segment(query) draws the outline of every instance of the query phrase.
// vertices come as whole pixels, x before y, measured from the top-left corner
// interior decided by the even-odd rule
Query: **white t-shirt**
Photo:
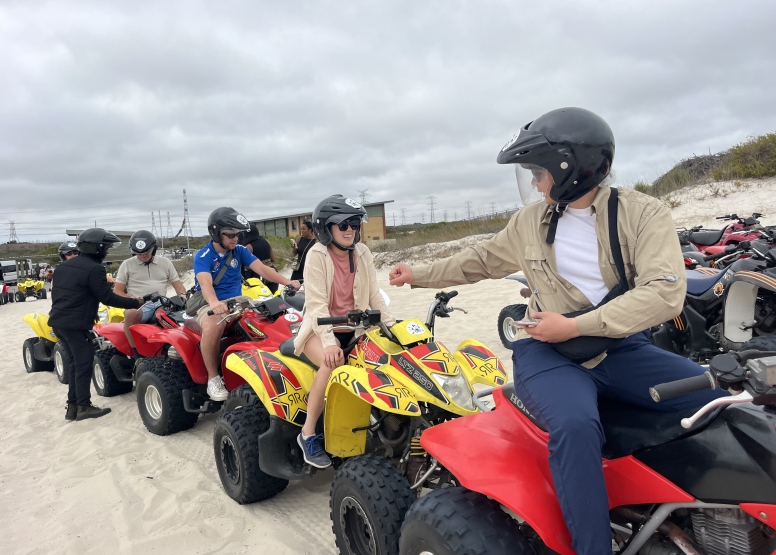
[[[595,227],[596,218],[592,213],[591,208],[576,209],[568,207],[558,221],[554,245],[557,268],[559,275],[576,287],[584,294],[593,305],[597,305],[609,292],[601,273],[598,257],[598,242]]]

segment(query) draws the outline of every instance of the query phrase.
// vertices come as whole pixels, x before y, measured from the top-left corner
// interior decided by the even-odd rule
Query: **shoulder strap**
[[[224,265],[218,273],[213,281],[213,286],[218,285],[229,266],[231,262],[234,257],[234,252],[235,251],[231,250],[225,261]]]
[[[618,192],[617,188],[611,187],[608,202],[608,221],[610,245],[615,264],[616,269],[620,283],[622,287],[623,291],[628,291],[629,287],[626,277],[619,238],[617,225],[618,211]]]

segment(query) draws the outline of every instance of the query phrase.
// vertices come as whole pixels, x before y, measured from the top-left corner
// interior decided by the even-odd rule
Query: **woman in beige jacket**
[[[304,321],[294,342],[296,354],[302,353],[318,367],[308,398],[308,408],[306,420],[298,439],[307,463],[318,468],[327,468],[331,463],[322,446],[323,435],[315,435],[315,426],[323,410],[325,389],[333,369],[344,363],[344,349],[352,346],[363,330],[356,331],[317,324],[318,318],[347,315],[350,311],[372,309],[381,311],[382,322],[389,326],[395,322],[379,290],[371,252],[360,240],[361,225],[366,219],[366,211],[358,202],[335,194],[319,203],[313,214],[313,229],[319,242],[308,250],[304,273],[306,313]]]

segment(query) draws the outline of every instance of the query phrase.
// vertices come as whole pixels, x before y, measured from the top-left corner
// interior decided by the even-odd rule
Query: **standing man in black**
[[[309,249],[316,241],[316,239],[311,222],[305,219],[300,226],[300,235],[294,243],[292,247],[292,254],[297,255],[297,264],[292,273],[291,280],[303,280],[303,274],[307,253]]]
[[[49,324],[63,344],[70,352],[73,361],[68,378],[69,387],[65,419],[69,421],[100,417],[110,412],[110,408],[101,409],[91,403],[90,389],[93,369],[94,348],[90,331],[97,320],[98,303],[128,309],[139,308],[144,302],[136,297],[124,297],[114,294],[107,280],[105,270],[101,264],[109,249],[121,243],[115,235],[100,228],[90,228],[81,233],[77,241],[77,248],[81,254],[58,265],[56,269],[57,288],[52,290],[52,308],[50,312]]]
[[[240,244],[244,246],[265,265],[270,267],[276,270],[273,250],[271,245],[265,238],[261,236],[255,224],[250,224],[249,232],[241,238]],[[255,277],[262,281],[273,294],[278,290],[278,284],[261,277],[248,267],[244,267],[242,271],[244,279]]]

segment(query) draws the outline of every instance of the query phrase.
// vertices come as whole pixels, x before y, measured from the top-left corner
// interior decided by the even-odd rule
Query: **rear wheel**
[[[162,357],[148,357],[146,361],[145,370],[138,379],[136,390],[138,407],[141,418],[148,431],[157,435],[167,435],[179,432],[193,427],[196,423],[199,414],[186,412],[183,403],[182,393],[184,389],[196,390],[196,386],[182,361],[175,361]]]
[[[53,351],[54,367],[58,380],[63,384],[68,384],[70,369],[73,363],[72,358],[69,352],[61,341],[56,343]]]
[[[41,289],[39,292],[39,298],[42,299],[47,299],[47,292],[45,289]]]
[[[516,338],[516,334],[512,324],[525,318],[527,307],[526,303],[506,306],[500,311],[498,319],[498,328],[500,340],[506,349],[512,349],[512,344]]]
[[[257,405],[261,405],[261,402],[258,396],[249,384],[244,384],[229,392],[229,395],[223,406],[223,412],[227,413],[237,409],[237,408]]]
[[[455,487],[436,490],[417,501],[407,513],[401,530],[400,555],[420,555],[427,553],[438,555],[478,555],[484,553],[491,555],[532,555],[532,550],[520,532],[517,522],[505,513],[496,502],[482,495],[464,488]]]
[[[278,494],[286,488],[289,481],[265,474],[259,467],[259,451],[258,436],[269,429],[269,416],[264,406],[260,405],[242,406],[220,416],[216,421],[214,429],[214,450],[216,465],[224,489],[229,496],[240,504],[247,504],[268,499]]]
[[[370,454],[348,458],[337,471],[331,486],[330,504],[331,516],[336,543],[341,553],[349,555],[389,555],[398,554],[400,529],[406,513],[416,498],[405,477],[387,459]]]
[[[34,355],[34,346],[41,340],[38,338],[29,338],[24,341],[23,346],[23,356],[26,372],[30,373],[42,371],[51,371],[53,364],[49,361],[44,361],[36,359]]]
[[[16,302],[25,302],[26,298],[24,294],[18,291],[15,294],[15,298]]]
[[[110,365],[110,361],[114,355],[119,354],[118,350],[114,348],[96,351],[93,363],[93,374],[92,378],[95,389],[98,395],[105,397],[109,397],[130,392],[133,385],[131,382],[123,382],[118,379]]]

